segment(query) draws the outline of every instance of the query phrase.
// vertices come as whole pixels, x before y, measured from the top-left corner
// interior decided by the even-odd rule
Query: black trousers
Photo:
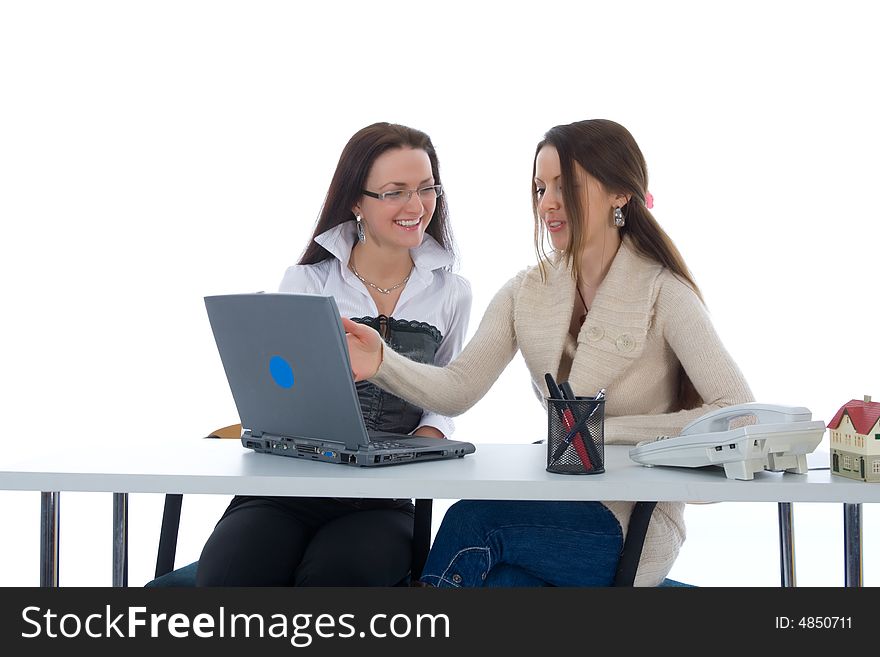
[[[197,575],[197,586],[392,586],[403,580],[410,570],[414,508],[409,500],[263,497],[236,496],[219,521],[201,553]]]

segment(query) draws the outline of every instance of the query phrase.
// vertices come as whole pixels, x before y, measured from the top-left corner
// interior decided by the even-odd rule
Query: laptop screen
[[[338,309],[332,297],[319,295],[256,293],[205,297],[207,312],[230,388],[244,429],[256,433],[340,443],[351,449],[367,444],[368,440],[354,383]]]

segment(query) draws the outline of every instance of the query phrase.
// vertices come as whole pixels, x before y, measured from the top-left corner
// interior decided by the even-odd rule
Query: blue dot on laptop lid
[[[276,355],[270,359],[269,364],[270,373],[275,383],[282,388],[291,388],[294,384],[294,376],[292,367],[283,357]]]

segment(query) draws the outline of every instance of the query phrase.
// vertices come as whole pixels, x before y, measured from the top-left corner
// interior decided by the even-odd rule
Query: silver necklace
[[[351,259],[349,261],[349,268],[356,277],[363,283],[371,287],[382,294],[389,294],[393,291],[401,287],[407,283],[411,276],[414,266],[411,269],[408,275],[400,282],[388,288],[382,288],[367,280],[362,276],[359,273],[355,267]]]

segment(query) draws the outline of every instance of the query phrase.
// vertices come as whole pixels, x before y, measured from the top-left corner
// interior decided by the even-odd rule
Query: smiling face
[[[574,161],[574,181],[563,181],[559,154],[554,146],[546,145],[538,152],[535,162],[535,195],[539,216],[549,234],[552,247],[559,251],[565,250],[570,242],[572,222],[583,221],[581,230],[587,237],[586,242],[610,228],[610,220],[614,207],[619,207],[626,201],[618,194],[611,194],[592,176]],[[575,209],[568,213],[564,200],[564,190],[567,185],[571,185],[571,191],[580,201],[583,217],[578,217]]]
[[[389,200],[384,200],[362,195],[352,212],[361,215],[368,241],[380,247],[401,248],[411,249],[419,246],[434,213],[437,201],[433,196],[413,193],[408,201],[402,204]],[[364,185],[364,190],[378,194],[395,190],[417,190],[435,183],[428,154],[422,149],[400,148],[384,152],[374,161]]]

